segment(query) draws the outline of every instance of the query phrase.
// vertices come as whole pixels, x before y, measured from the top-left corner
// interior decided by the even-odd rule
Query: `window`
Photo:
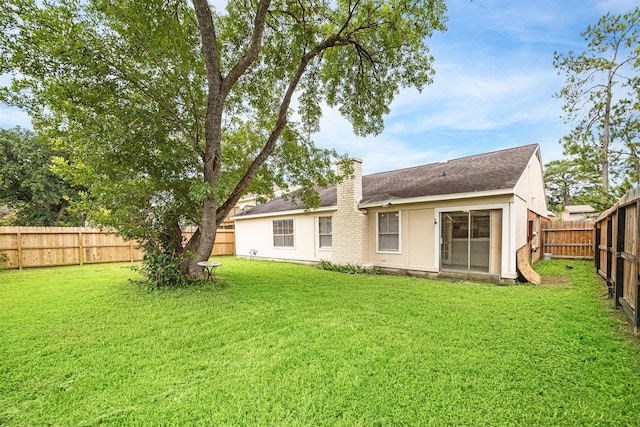
[[[274,247],[294,247],[294,236],[293,219],[284,219],[282,220],[273,220],[273,243]]]
[[[385,252],[400,252],[400,241],[399,226],[400,224],[399,211],[393,212],[382,212],[378,213],[378,251]]]
[[[319,243],[319,248],[332,248],[332,217],[318,217]]]

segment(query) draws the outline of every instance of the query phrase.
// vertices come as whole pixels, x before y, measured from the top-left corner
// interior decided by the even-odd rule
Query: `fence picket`
[[[131,262],[143,260],[143,251],[137,248],[134,241],[126,241],[113,232],[105,231],[91,228],[73,227],[0,227],[0,251],[8,256],[8,260],[3,263],[2,268],[8,269],[68,265],[80,265],[92,263],[115,262]],[[211,256],[235,255],[235,233],[233,229],[219,229]],[[192,236],[195,230],[187,230],[184,234],[187,239]]]
[[[542,224],[542,247],[543,253],[549,253],[555,258],[593,259],[594,255],[594,220],[583,220],[581,221],[573,221],[551,222]]]
[[[596,230],[601,236],[595,264],[599,274],[606,279],[610,297],[614,298],[614,307],[623,309],[632,320],[636,336],[640,336],[640,270],[638,264],[640,257],[640,248],[637,241],[640,236],[640,188],[635,188],[619,199],[615,205],[600,215],[596,223]],[[606,244],[602,244],[604,239],[606,235]]]

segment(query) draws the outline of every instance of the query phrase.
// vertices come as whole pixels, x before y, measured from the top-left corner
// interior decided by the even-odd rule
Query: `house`
[[[231,229],[235,228],[235,224],[232,218],[237,215],[240,214],[246,210],[256,206],[258,203],[259,196],[255,194],[247,194],[240,198],[236,205],[232,208],[227,216],[223,220],[218,227],[224,229]]]
[[[596,209],[589,205],[569,205],[565,207],[562,213],[562,221],[577,221],[589,219],[595,219],[598,215]]]
[[[268,196],[251,193],[242,196],[219,225],[219,228],[227,229],[231,229],[235,228],[235,224],[232,218],[235,216],[240,214],[249,209],[254,207],[263,201],[268,200]],[[273,187],[273,197],[281,197],[284,195],[284,191],[277,187]]]
[[[545,218],[547,210],[539,145],[528,145],[489,153],[415,167],[362,176],[362,161],[354,158],[353,175],[339,184],[318,190],[322,206],[307,212],[299,204],[280,198],[255,207],[234,217],[236,225],[236,256],[312,262],[327,260],[339,264],[357,264],[434,276],[479,277],[508,282],[517,279],[516,251],[522,247],[536,254],[541,220]]]

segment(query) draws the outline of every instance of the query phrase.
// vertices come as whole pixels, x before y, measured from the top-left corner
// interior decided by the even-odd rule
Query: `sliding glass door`
[[[498,230],[492,230],[492,223],[496,225],[496,221],[491,221],[494,216],[490,210],[482,210],[480,211],[463,211],[441,212],[440,217],[441,230],[440,228],[441,244],[440,253],[441,269],[454,271],[477,272],[490,272],[491,261],[492,255],[497,256],[492,251],[492,246],[495,248],[495,243],[492,245],[492,233],[498,233],[496,237],[500,238]]]

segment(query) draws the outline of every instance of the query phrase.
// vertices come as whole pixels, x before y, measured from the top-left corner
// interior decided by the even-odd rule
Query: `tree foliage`
[[[0,165],[0,204],[12,208],[16,214],[11,225],[46,226],[81,225],[83,218],[82,214],[69,209],[70,203],[74,200],[79,198],[79,188],[70,185],[52,172],[53,159],[63,159],[64,153],[53,148],[49,143],[34,132],[18,128],[13,129],[0,129],[0,157],[2,161]]]
[[[180,270],[191,278],[202,277],[203,271],[196,263],[209,257],[217,226],[246,191],[268,194],[274,186],[297,186],[299,202],[312,207],[318,200],[314,188],[338,181],[332,164],[343,159],[333,151],[316,147],[310,137],[319,127],[323,104],[337,108],[360,136],[381,132],[390,103],[401,87],[423,88],[433,77],[432,60],[425,42],[436,30],[444,30],[444,2],[440,0],[340,0],[334,3],[320,0],[230,0],[224,10],[214,10],[206,0],[194,0],[192,5],[176,0],[63,0],[47,2],[32,0],[9,0],[0,5],[0,72],[14,73],[13,85],[2,92],[2,100],[30,111],[36,127],[56,139],[72,154],[67,161],[58,163],[57,172],[89,188],[84,204],[97,222],[114,226],[124,235],[156,248],[152,251],[182,259]],[[181,242],[181,225],[194,224],[199,228],[186,245]]]
[[[615,200],[615,194],[604,194],[601,184],[601,173],[598,163],[592,163],[590,168],[586,168],[584,164],[574,159],[564,159],[548,162],[545,166],[544,178],[549,209],[559,216],[567,205],[591,205],[598,211],[606,210]]]
[[[578,163],[585,175],[597,167],[601,175],[601,193],[605,200],[616,191],[615,186],[625,185],[632,180],[638,183],[640,164],[638,154],[639,135],[640,91],[640,7],[626,14],[618,15],[606,14],[594,25],[588,27],[582,35],[587,43],[586,50],[580,53],[569,52],[565,54],[556,52],[554,64],[565,77],[566,84],[556,96],[565,100],[563,108],[566,121],[575,125],[570,134],[562,138],[565,153]]]

